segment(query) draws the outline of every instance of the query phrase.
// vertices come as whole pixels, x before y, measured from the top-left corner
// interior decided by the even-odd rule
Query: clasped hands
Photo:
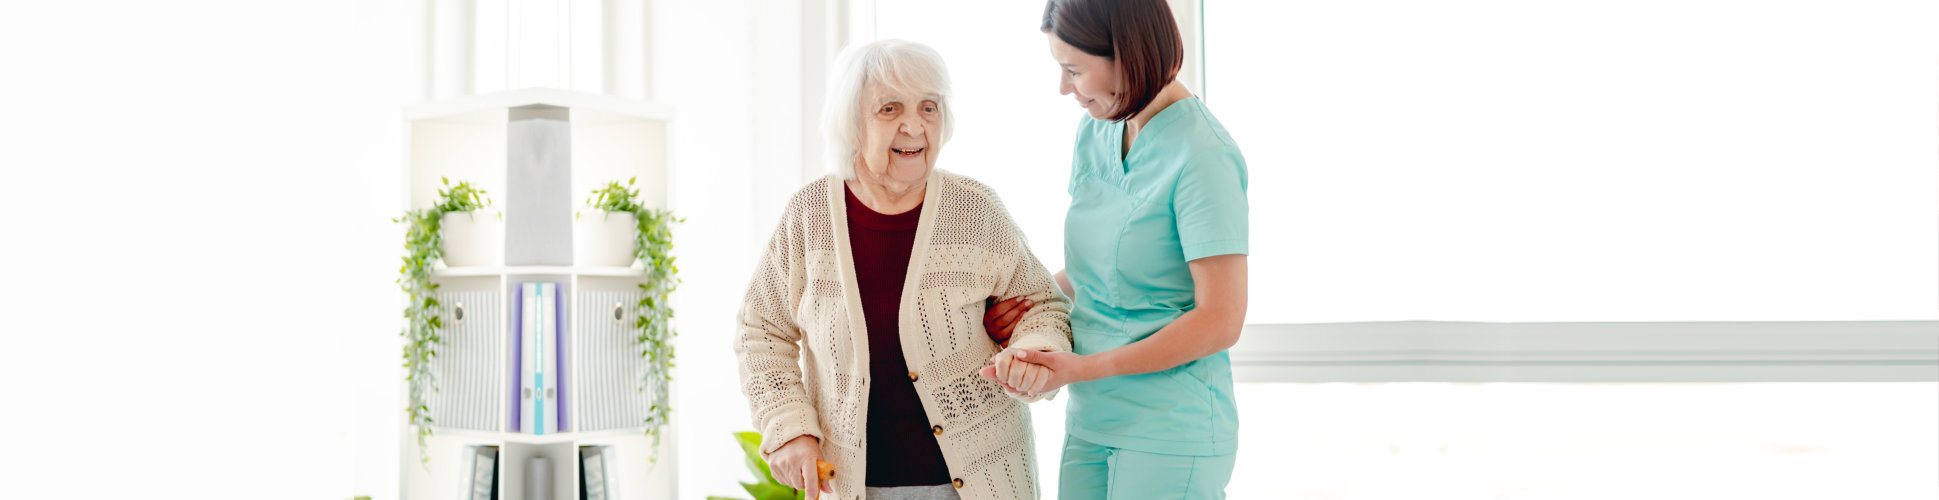
[[[991,358],[992,365],[984,367],[980,372],[983,377],[1000,383],[1008,390],[1030,397],[1035,397],[1081,380],[1078,376],[1082,357],[1073,353],[1040,351],[1012,347],[1003,350]]]
[[[1033,398],[1039,395],[1082,380],[1076,377],[1081,366],[1081,356],[1067,352],[1050,352],[1008,347],[991,358],[992,365],[984,367],[980,373],[983,377],[1003,384],[1008,390]],[[1033,301],[1019,297],[998,301],[991,297],[984,318],[985,327],[991,338],[1001,346],[1008,346],[1012,331],[1025,312],[1035,305]]]

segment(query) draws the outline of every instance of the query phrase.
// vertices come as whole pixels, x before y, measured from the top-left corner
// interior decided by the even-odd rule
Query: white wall
[[[765,242],[765,234],[756,240],[752,198],[757,140],[752,119],[755,113],[750,18],[754,9],[745,1],[661,2],[653,25],[663,41],[655,59],[666,63],[653,84],[679,114],[674,129],[674,210],[687,221],[675,229],[676,248],[683,284],[675,296],[678,325],[675,418],[678,426],[680,498],[743,493],[734,481],[745,479],[738,448],[729,433],[750,428],[746,405],[739,392],[730,341],[741,296],[751,272],[755,247]]]
[[[87,497],[330,498],[394,490],[398,304],[394,284],[401,229],[389,221],[401,196],[399,108],[405,100],[401,4],[364,0],[348,2],[9,2],[0,7],[0,47],[6,67],[0,90],[9,102],[5,168],[0,170],[0,228],[8,285],[0,293],[10,379],[18,380],[0,417],[11,436],[4,482],[9,498],[50,498],[64,491]]]
[[[5,371],[30,382],[10,397],[42,410],[0,412],[18,440],[9,449],[34,451],[35,458],[6,472],[10,496],[84,488],[94,497],[183,496],[210,498],[395,498],[399,421],[397,260],[402,228],[391,222],[402,198],[400,107],[423,98],[425,55],[407,51],[427,13],[420,6],[367,0],[358,3],[6,4],[0,18],[11,76],[0,83],[14,103],[7,168],[0,170],[0,224],[9,243],[2,251],[14,285],[0,290],[14,362]],[[655,46],[654,58],[665,63],[651,87],[677,110],[673,206],[688,222],[675,228],[682,273],[677,406],[683,457],[664,462],[679,467],[685,497],[737,493],[745,472],[728,432],[750,428],[727,340],[759,239],[764,239],[775,214],[755,215],[754,11],[750,2],[660,2],[653,31],[683,44]],[[762,165],[782,173],[766,191],[791,191],[802,167],[782,156]]]
[[[675,134],[675,209],[688,220],[676,234],[683,284],[676,303],[680,329],[676,411],[680,429],[680,498],[697,498],[709,495],[746,496],[737,482],[752,480],[730,433],[754,429],[737,379],[738,369],[730,346],[739,306],[759,249],[766,243],[788,198],[809,178],[820,174],[818,116],[822,71],[841,41],[821,25],[830,5],[820,1],[747,0],[712,2],[663,2],[656,27],[661,35],[659,59],[667,64],[654,84],[680,113]]]

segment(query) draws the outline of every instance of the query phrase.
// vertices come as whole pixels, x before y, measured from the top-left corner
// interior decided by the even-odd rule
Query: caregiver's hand
[[[994,365],[982,369],[980,373],[983,377],[1003,384],[1011,390],[1033,396],[1060,388],[1068,384],[1090,380],[1084,376],[1089,371],[1082,356],[1068,352],[1044,352],[1012,348],[1001,352],[992,358]]]
[[[828,481],[818,479],[817,463],[822,459],[818,439],[809,435],[802,435],[791,440],[769,456],[770,471],[775,480],[787,486],[803,490],[808,500],[817,500],[823,491],[832,493],[832,488]],[[810,488],[803,485],[812,485],[816,487]]]
[[[1015,325],[1030,308],[1035,306],[1033,302],[1020,296],[1002,301],[996,301],[996,297],[989,297],[986,301],[987,306],[985,316],[983,320],[987,332],[991,339],[1000,346],[1007,347]]]

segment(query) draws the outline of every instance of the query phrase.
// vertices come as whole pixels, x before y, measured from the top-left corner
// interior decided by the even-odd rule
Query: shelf
[[[434,429],[433,437],[447,437],[470,441],[542,445],[547,444],[597,442],[609,442],[619,438],[638,437],[645,437],[645,427],[614,429],[585,432],[564,432],[542,435],[521,433],[480,431],[463,429]]]
[[[662,103],[563,90],[533,88],[446,99],[403,107],[405,209],[433,205],[444,182],[467,182],[504,200],[515,197],[513,186],[531,186],[530,179],[511,174],[532,162],[512,161],[550,137],[511,119],[516,108],[538,105],[566,108],[569,128],[546,124],[548,133],[566,132],[570,157],[560,157],[548,175],[558,175],[575,209],[580,199],[606,181],[637,179],[643,206],[670,207],[672,107]],[[497,264],[434,269],[431,276],[456,303],[466,303],[480,319],[464,330],[470,350],[442,350],[438,358],[449,392],[484,395],[462,403],[445,403],[449,409],[470,408],[473,412],[439,422],[477,429],[503,428],[505,415],[479,417],[479,413],[505,412],[502,389],[519,356],[511,345],[518,282],[556,282],[566,301],[559,317],[570,321],[560,348],[578,357],[569,346],[601,345],[586,334],[602,327],[614,342],[631,339],[628,320],[590,321],[610,315],[609,303],[627,304],[638,295],[637,285],[653,279],[647,270],[625,266],[573,265],[594,260],[561,258],[545,260],[556,265],[507,265],[502,252],[473,262]],[[400,432],[400,498],[442,499],[459,497],[465,445],[502,446],[500,460],[517,465],[537,456],[551,459],[555,479],[573,478],[577,465],[575,446],[613,446],[624,500],[672,498],[675,491],[674,467],[651,467],[654,457],[674,457],[676,448],[671,427],[665,440],[655,443],[630,415],[571,428],[632,427],[588,432],[563,432],[541,435],[435,427],[426,447],[417,447],[415,427]],[[500,483],[512,492],[522,491],[523,467],[501,468]],[[507,239],[533,236],[504,235],[479,239],[450,239],[446,244],[506,246]],[[554,481],[553,498],[577,498],[576,481]],[[462,321],[446,315],[448,342],[461,337]],[[564,238],[586,229],[574,224],[572,231],[548,237]],[[506,216],[521,209],[500,205]],[[630,363],[601,370],[630,370]]]
[[[435,270],[433,277],[469,277],[519,275],[563,275],[629,277],[646,277],[643,270],[625,267],[570,266],[472,266]]]
[[[580,110],[590,110],[637,119],[669,121],[674,117],[672,107],[661,103],[549,88],[529,88],[454,98],[405,107],[404,114],[406,120],[504,121],[503,109],[538,104],[557,106]],[[476,114],[494,110],[497,115],[489,116]]]

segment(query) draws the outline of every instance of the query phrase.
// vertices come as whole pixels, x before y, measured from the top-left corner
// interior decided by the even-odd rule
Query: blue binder
[[[560,371],[558,367],[560,326],[562,322],[559,313],[560,298],[557,283],[520,283],[519,353],[519,423],[521,432],[540,435],[559,432]]]

